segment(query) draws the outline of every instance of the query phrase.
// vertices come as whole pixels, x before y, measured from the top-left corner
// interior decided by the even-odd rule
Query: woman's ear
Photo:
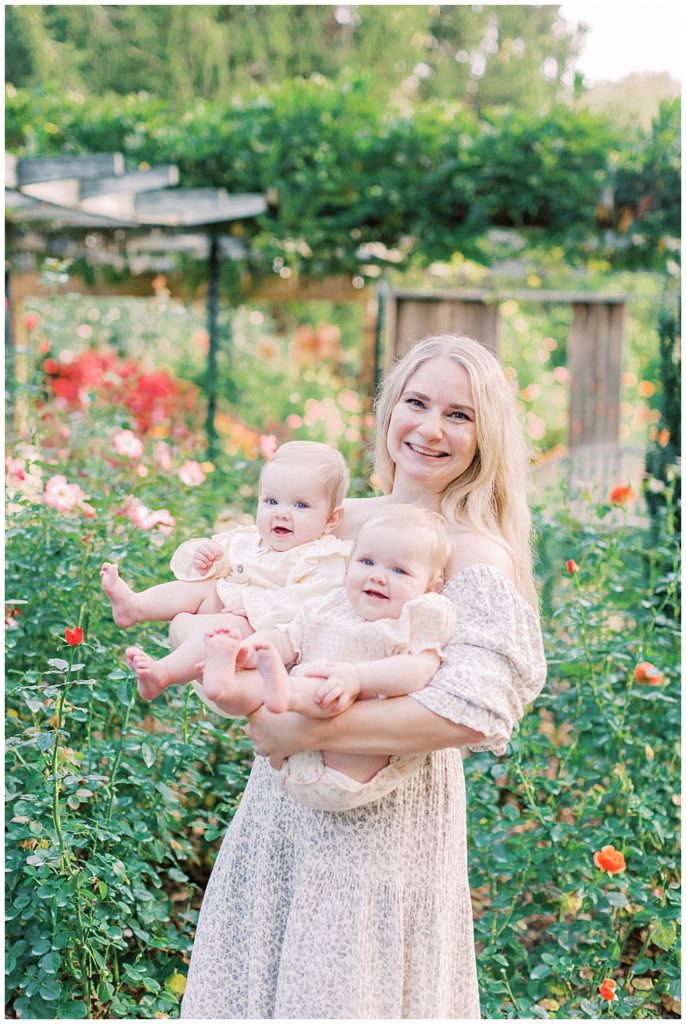
[[[442,588],[444,584],[444,580],[442,576],[436,576],[430,583],[427,589],[427,592],[439,592]]]
[[[327,517],[324,534],[328,534],[334,531],[339,525],[342,520],[344,513],[343,507],[339,506],[331,511]]]

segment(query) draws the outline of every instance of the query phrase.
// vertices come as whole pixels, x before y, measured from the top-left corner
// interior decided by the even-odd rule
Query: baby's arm
[[[425,651],[418,654],[401,654],[371,661],[355,663],[339,662],[319,664],[308,664],[303,678],[324,680],[315,692],[313,698],[319,709],[317,717],[323,712],[333,715],[338,714],[350,706],[356,699],[370,699],[381,695],[387,697],[402,696],[424,688],[432,678],[440,664],[440,656],[434,651]]]

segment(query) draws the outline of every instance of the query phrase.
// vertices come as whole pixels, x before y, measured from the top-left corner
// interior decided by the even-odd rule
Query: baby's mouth
[[[272,528],[272,532],[278,536],[288,536],[292,531],[288,528],[284,526],[276,526]]]
[[[388,600],[387,595],[377,590],[369,588],[363,591],[365,595],[373,599],[380,600]]]

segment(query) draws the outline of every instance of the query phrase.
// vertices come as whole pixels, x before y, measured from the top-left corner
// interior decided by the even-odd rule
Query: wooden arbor
[[[390,290],[383,296],[388,344],[383,362],[386,367],[398,356],[404,355],[417,340],[429,334],[447,332],[471,335],[497,352],[498,346],[498,304],[508,299],[572,305],[573,319],[568,340],[568,367],[570,371],[569,426],[569,448],[595,444],[617,444],[619,437],[619,422],[624,316],[627,296],[601,296],[589,294],[533,290],[497,294],[483,290],[471,289],[432,294]]]
[[[6,158],[6,214],[11,230],[13,248],[27,256],[36,251],[48,253],[52,236],[71,241],[71,251],[85,256],[98,245],[98,236],[105,241],[104,249],[114,261],[127,262],[115,251],[124,240],[138,244],[139,249],[199,251],[205,245],[208,262],[207,291],[207,319],[209,340],[207,437],[211,449],[215,440],[214,417],[216,406],[219,281],[220,256],[242,259],[248,254],[244,244],[224,233],[231,222],[257,217],[268,209],[265,195],[254,193],[231,195],[221,188],[181,189],[173,187],[178,183],[178,168],[168,165],[126,173],[121,153],[43,158]],[[13,377],[11,316],[10,312],[6,356],[6,373],[8,384]],[[7,296],[11,306],[13,295],[11,275],[6,271]]]

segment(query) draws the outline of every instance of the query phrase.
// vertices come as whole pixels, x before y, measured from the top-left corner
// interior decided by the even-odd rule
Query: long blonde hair
[[[537,599],[533,578],[531,548],[531,517],[526,495],[529,460],[527,443],[516,412],[514,394],[499,362],[489,350],[471,337],[443,334],[422,339],[392,367],[386,376],[376,403],[375,469],[385,494],[392,490],[395,468],[386,445],[391,415],[409,380],[424,363],[435,358],[448,358],[464,368],[469,375],[474,399],[477,451],[469,467],[446,488],[441,501],[441,511],[449,524],[466,526],[497,541],[507,549],[514,563],[518,588],[527,601],[535,608]]]

